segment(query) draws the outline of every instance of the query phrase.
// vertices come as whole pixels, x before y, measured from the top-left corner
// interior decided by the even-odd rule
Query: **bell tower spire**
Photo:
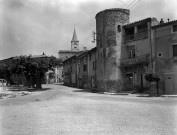
[[[72,36],[71,45],[71,50],[74,51],[79,51],[79,42],[76,32],[75,28],[74,26],[73,38]]]

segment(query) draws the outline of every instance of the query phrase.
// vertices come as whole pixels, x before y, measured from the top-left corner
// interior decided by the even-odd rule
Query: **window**
[[[147,24],[143,24],[138,26],[137,27],[137,33],[140,33],[148,31],[148,27]]]
[[[177,45],[173,45],[173,57],[177,57]]]
[[[91,52],[89,55],[89,60],[91,60]]]
[[[133,46],[128,46],[128,58],[135,58],[135,45],[131,45]]]
[[[72,65],[71,67],[71,73],[72,71]]]
[[[177,32],[177,25],[173,25],[173,32]]]
[[[120,31],[121,33],[121,25],[118,25],[117,29],[119,33]]]
[[[83,65],[83,71],[86,72],[87,70],[87,65],[85,65],[87,64]]]
[[[86,61],[86,57],[84,57],[84,64]]]

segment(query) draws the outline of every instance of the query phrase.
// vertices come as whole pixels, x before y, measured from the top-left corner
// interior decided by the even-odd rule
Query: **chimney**
[[[83,47],[83,51],[86,51],[87,49],[87,47]]]
[[[163,18],[161,18],[160,23],[161,24],[165,23],[164,22]]]
[[[168,17],[168,23],[170,19]]]

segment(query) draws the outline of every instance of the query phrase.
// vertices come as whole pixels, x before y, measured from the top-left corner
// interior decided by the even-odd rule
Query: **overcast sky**
[[[166,22],[169,17],[171,21],[177,19],[177,0],[0,0],[0,59],[8,58],[13,56],[26,55],[30,54],[35,55],[42,54],[44,51],[46,55],[53,55],[57,57],[59,50],[68,50],[71,48],[70,43],[73,35],[74,25],[75,25],[78,38],[80,42],[80,50],[85,46],[89,49],[95,47],[95,44],[91,42],[92,40],[92,31],[95,30],[95,17],[96,13],[102,10],[110,8],[126,8],[130,9],[130,22],[136,21],[142,19],[149,17],[156,17],[159,21],[162,17]]]

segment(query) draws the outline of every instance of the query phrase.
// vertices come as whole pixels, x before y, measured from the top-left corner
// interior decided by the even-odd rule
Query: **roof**
[[[73,56],[72,56],[63,61],[63,63],[72,59],[76,58],[78,56],[75,55]]]
[[[132,26],[137,24],[145,22],[149,22],[153,20],[157,20],[156,21],[158,20],[155,18],[149,18],[151,17],[147,18],[137,21],[124,25],[124,27]]]
[[[40,55],[34,55],[29,58],[45,58],[49,57],[44,54]]]
[[[90,50],[87,52],[90,53],[95,52],[97,48],[95,47]]]
[[[66,50],[59,50],[59,53],[74,53],[72,52],[77,53],[79,53],[83,51],[78,51]]]
[[[164,23],[159,24],[152,27],[153,28],[157,28],[169,25],[176,23],[177,23],[177,20],[172,20],[174,21],[171,21]]]
[[[88,51],[87,50],[77,56],[77,59],[81,58],[82,57],[83,57],[88,54]]]
[[[75,28],[74,29],[73,36],[71,42],[75,41],[79,41],[77,37],[77,36]]]

